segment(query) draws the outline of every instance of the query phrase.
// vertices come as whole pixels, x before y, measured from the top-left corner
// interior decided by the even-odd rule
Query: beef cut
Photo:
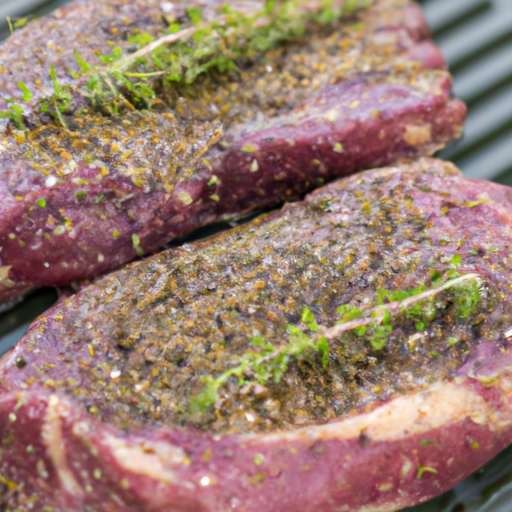
[[[414,163],[371,171],[343,179],[314,192],[305,199],[218,236],[163,252],[105,277],[60,303],[34,323],[25,337],[0,364],[0,434],[3,440],[0,468],[3,485],[1,502],[7,509],[67,511],[143,511],[217,512],[229,510],[282,512],[391,511],[422,502],[452,487],[512,441],[512,408],[510,404],[512,315],[511,298],[512,188],[466,178],[450,164],[427,158]]]
[[[186,22],[188,4],[155,0],[80,0],[14,33],[3,46],[0,56],[0,93],[6,112],[17,97],[25,129],[6,119],[0,141],[0,302],[8,301],[41,284],[63,286],[111,270],[141,254],[154,252],[174,237],[221,218],[230,217],[295,198],[335,177],[431,153],[460,134],[466,106],[450,97],[451,80],[440,52],[430,40],[420,8],[409,0],[380,0],[329,26],[311,26],[308,36],[289,42],[227,72],[212,71],[189,85],[164,85],[155,78],[146,85],[156,94],[151,110],[128,108],[123,95],[117,114],[86,96],[91,75],[79,76],[80,66],[98,66],[112,55],[133,55],[140,38],[168,34],[169,12]],[[213,1],[200,4],[206,10],[217,4]],[[59,120],[49,113],[59,111]]]

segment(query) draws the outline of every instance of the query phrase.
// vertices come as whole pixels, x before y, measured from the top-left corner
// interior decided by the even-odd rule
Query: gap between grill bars
[[[453,161],[470,177],[491,179],[512,184],[512,152],[512,0],[427,0],[422,3],[435,38],[442,50],[454,75],[455,95],[467,102],[469,109],[468,120],[464,138],[442,152],[440,156]]]

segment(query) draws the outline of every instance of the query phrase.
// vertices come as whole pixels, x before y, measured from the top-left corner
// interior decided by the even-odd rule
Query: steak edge
[[[500,379],[485,387],[466,377],[461,377],[458,384],[443,383],[421,392],[398,398],[372,412],[324,426],[310,427],[287,433],[216,437],[179,431],[149,430],[123,432],[95,420],[66,398],[37,392],[22,392],[4,395],[0,401],[0,414],[3,438],[10,440],[1,464],[6,481],[2,499],[5,506],[15,506],[21,511],[32,510],[33,504],[52,507],[55,512],[125,512],[146,511],[193,512],[241,509],[251,512],[260,510],[285,511],[295,507],[305,512],[341,510],[353,512],[389,512],[423,502],[453,487],[511,443],[510,377],[511,359],[507,351],[508,366],[502,366],[503,352],[479,360],[500,370]],[[431,469],[418,478],[419,470],[425,467]]]

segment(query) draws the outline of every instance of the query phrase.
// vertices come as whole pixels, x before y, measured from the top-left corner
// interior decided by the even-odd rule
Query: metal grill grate
[[[7,17],[14,19],[27,16],[32,17],[40,16],[50,12],[53,10],[66,3],[71,0],[0,0],[0,41],[6,38],[9,34],[9,26],[7,22]]]
[[[440,157],[454,161],[468,176],[495,180],[512,185],[512,0],[423,0],[422,4],[436,40],[445,56],[455,77],[455,94],[469,105],[468,121],[464,139],[441,152]],[[485,467],[448,493],[426,504],[407,510],[411,512],[512,512],[512,446]],[[45,290],[36,293],[8,313],[0,314],[0,354],[14,344],[25,331],[30,321],[50,306],[56,299],[55,291]],[[41,15],[64,4],[68,0],[0,0],[0,20],[4,20],[6,16]],[[0,40],[8,35],[8,25],[0,22]]]
[[[512,183],[512,177],[505,174],[512,171],[512,0],[426,0],[423,5],[435,37],[449,64],[455,79],[455,94],[469,105],[468,121],[464,139],[442,152],[441,156],[454,161],[468,176]]]

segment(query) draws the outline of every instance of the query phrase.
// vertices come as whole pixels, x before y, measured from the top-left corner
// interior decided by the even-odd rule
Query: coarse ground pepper
[[[510,192],[492,183],[476,183],[461,176],[451,164],[427,159],[406,166],[368,172],[329,185],[304,200],[212,238],[172,249],[112,274],[63,302],[35,323],[16,351],[3,362],[1,381],[5,390],[43,388],[71,395],[93,414],[120,427],[186,426],[215,433],[277,430],[327,422],[354,412],[373,408],[380,402],[449,378],[482,341],[506,346],[505,332],[511,324],[510,291],[511,245]],[[217,405],[199,416],[190,416],[190,400],[201,391],[203,377],[215,376],[236,365],[245,352],[256,350],[249,339],[257,334],[277,347],[288,342],[287,323],[301,327],[301,312],[307,306],[322,326],[332,326],[340,319],[336,309],[346,303],[364,310],[376,302],[378,290],[407,290],[423,284],[429,289],[434,273],[453,270],[453,262],[459,262],[459,273],[477,273],[481,282],[478,311],[459,319],[448,292],[435,300],[435,318],[420,328],[404,315],[393,320],[391,338],[380,352],[371,347],[371,332],[361,337],[350,334],[331,344],[330,359],[325,369],[317,356],[292,362],[280,383],[241,385],[234,376],[220,390]]]
[[[120,96],[116,112],[96,99],[92,106],[80,81],[92,78],[89,74],[75,77],[80,68],[76,54],[94,66],[102,64],[97,53],[104,57],[116,51],[132,56],[134,49],[133,35],[158,37],[169,29],[162,16],[160,2],[113,0],[106,2],[77,2],[14,33],[3,46],[0,91],[5,99],[20,96],[19,82],[34,96],[22,102],[25,130],[18,129],[11,119],[0,139],[0,304],[16,297],[37,286],[65,286],[117,268],[135,257],[157,251],[171,239],[220,218],[231,217],[302,196],[307,191],[341,175],[391,163],[403,158],[429,154],[460,134],[466,106],[450,97],[451,80],[441,56],[430,40],[420,9],[409,1],[380,0],[372,6],[321,30],[313,24],[308,37],[303,37],[239,62],[238,69],[222,73],[214,70],[199,77],[190,85],[149,82],[156,95],[150,111],[142,104],[127,104],[129,93]],[[58,120],[39,108],[43,98],[64,108]],[[418,58],[417,49],[426,49],[432,59]]]

